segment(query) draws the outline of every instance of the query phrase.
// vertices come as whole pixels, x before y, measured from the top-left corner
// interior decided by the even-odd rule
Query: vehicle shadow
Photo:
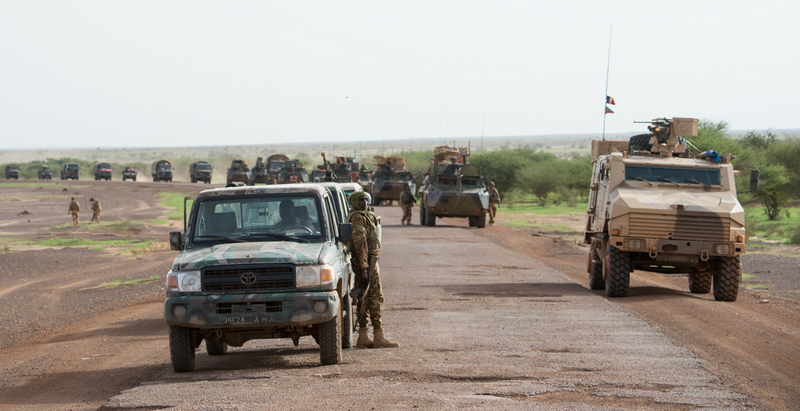
[[[168,328],[163,319],[145,319],[129,321],[122,321],[113,323],[106,327],[88,331],[63,334],[57,336],[49,340],[49,343],[56,343],[87,340],[97,337],[105,338],[118,337],[124,337],[130,339],[145,339],[155,336],[166,336],[168,333]]]

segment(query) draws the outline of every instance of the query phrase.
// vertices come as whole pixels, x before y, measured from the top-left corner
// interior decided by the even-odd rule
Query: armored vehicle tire
[[[136,181],[136,177],[134,177],[131,179],[135,182]]]
[[[342,316],[343,320],[342,322],[343,326],[342,333],[342,348],[345,349],[352,348],[353,346],[354,309],[351,298],[347,294],[342,301]]]
[[[479,228],[485,228],[486,224],[486,216],[485,214],[476,218],[476,227]]]
[[[435,226],[436,221],[436,217],[435,215],[430,213],[431,212],[426,212],[425,215],[425,225],[428,226]]]
[[[320,361],[322,365],[328,365],[341,364],[342,360],[342,346],[341,342],[342,336],[341,327],[342,323],[341,319],[341,315],[337,315],[336,317],[320,325],[319,333],[320,357]]]
[[[126,179],[123,175],[122,180],[123,182],[127,180]]]
[[[711,291],[712,283],[712,276],[708,273],[688,273],[688,281],[689,289],[691,293],[702,294],[706,294]]]
[[[742,268],[739,256],[730,258],[725,258],[721,260],[719,271],[713,275],[713,293],[715,301],[723,301],[732,302],[737,300],[739,287],[742,273]]]
[[[475,227],[477,224],[477,218],[472,216],[470,216],[469,218],[468,216],[468,221],[469,227]]]
[[[626,253],[608,244],[607,254],[608,268],[608,278],[606,281],[606,293],[608,297],[626,297],[629,291],[631,264],[630,256]]]
[[[594,246],[591,246],[589,253],[590,257],[591,271],[589,279],[589,286],[591,290],[605,290],[606,283],[603,277],[603,267],[601,262],[595,263],[591,261],[601,261]]]
[[[222,355],[226,353],[228,349],[228,344],[224,342],[218,342],[213,339],[205,339],[206,346],[206,350],[209,356],[215,356]]]
[[[425,225],[426,223],[426,210],[422,201],[420,201],[420,209],[419,211],[420,225]]]
[[[170,326],[169,335],[170,353],[173,370],[177,373],[182,372],[188,372],[193,370],[195,366],[195,348],[192,339],[191,329],[184,327]]]

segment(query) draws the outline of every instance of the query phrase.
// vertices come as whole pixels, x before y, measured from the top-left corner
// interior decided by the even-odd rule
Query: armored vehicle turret
[[[489,203],[489,193],[476,164],[468,163],[469,152],[466,148],[457,148],[445,146],[439,146],[434,149],[434,158],[431,162],[426,176],[420,189],[420,225],[434,226],[436,217],[467,217],[470,227],[484,228],[486,223],[486,215]]]

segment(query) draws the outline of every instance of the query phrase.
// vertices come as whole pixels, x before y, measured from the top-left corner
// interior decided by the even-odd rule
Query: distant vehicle
[[[64,180],[68,179],[79,180],[80,165],[75,163],[64,163],[60,165],[60,179]]]
[[[13,165],[10,165],[6,166],[5,171],[5,178],[8,179],[19,179],[19,167],[16,165],[11,164]]]
[[[347,198],[349,199],[350,195],[355,192],[362,191],[364,191],[361,185],[357,183],[353,182],[349,183],[339,183],[344,191]],[[348,207],[349,209],[349,204]]]
[[[43,165],[39,171],[38,172],[38,179],[41,180],[52,180],[52,172],[49,167],[50,166]]]
[[[275,154],[268,157],[267,161],[268,183],[270,179],[276,183],[279,179],[280,170],[282,169],[285,162],[290,160],[288,157],[282,154]]]
[[[137,180],[137,175],[138,173],[134,168],[130,167],[125,167],[122,173],[122,181],[125,181],[129,179],[135,181]]]
[[[347,183],[357,181],[360,167],[359,163],[355,162],[355,159],[351,157],[337,156],[335,159],[335,163],[333,167],[333,171],[336,176],[336,181],[342,183]]]
[[[405,158],[397,156],[384,157],[382,156],[374,156],[377,162],[377,168],[373,175],[372,182],[365,189],[372,197],[373,205],[376,206],[386,202],[398,201],[404,185],[408,184],[412,193],[416,194],[416,175],[420,174],[418,170],[413,173],[405,170]]]
[[[172,182],[173,176],[173,168],[170,162],[166,160],[160,160],[154,161],[151,165],[151,174],[154,182],[164,181],[167,182]]]
[[[277,183],[282,184],[303,183],[308,182],[308,176],[304,166],[299,160],[289,160],[283,163],[283,167],[280,170]]]
[[[468,218],[469,227],[485,228],[486,223],[486,215],[489,204],[489,193],[476,164],[468,163],[469,154],[467,148],[457,148],[445,146],[439,146],[434,149],[434,159],[430,164],[428,173],[420,190],[420,225],[434,226],[436,217],[455,217]]]
[[[107,180],[105,181],[110,181],[112,177],[112,166],[108,163],[98,163],[93,166],[93,171],[94,177],[96,181],[102,179]]]
[[[241,159],[233,159],[230,167],[227,171],[227,184],[231,184],[233,182],[243,182],[246,186],[249,182],[250,178],[249,168],[246,161]]]
[[[212,171],[213,167],[209,163],[204,161],[196,162],[190,164],[189,169],[190,175],[190,179],[192,183],[197,183],[198,181],[202,181],[207,184],[211,183],[212,175]]]
[[[323,165],[319,165],[318,167],[313,170],[310,178],[311,182],[321,182],[325,181],[326,173],[325,166]]]
[[[269,175],[266,163],[265,164],[262,157],[258,157],[255,166],[251,169],[249,185],[254,185],[257,183],[269,184]]]

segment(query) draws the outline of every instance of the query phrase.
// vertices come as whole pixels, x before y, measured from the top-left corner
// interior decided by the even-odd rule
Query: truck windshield
[[[629,165],[625,165],[625,180],[643,180],[651,182],[670,182],[686,184],[720,185],[721,181],[719,169],[698,168],[676,167],[646,166],[648,165]]]
[[[294,241],[299,242],[324,242],[326,233],[319,227],[324,227],[316,197],[312,196],[268,196],[270,197],[227,198],[207,200],[200,203],[197,209],[197,216],[192,236],[194,244],[230,242]]]
[[[208,170],[210,169],[210,165],[208,164],[202,164],[198,163],[200,164],[196,164],[196,169],[199,170]]]
[[[78,169],[81,167],[77,164],[67,164],[66,167],[66,169],[72,170],[73,169]]]

